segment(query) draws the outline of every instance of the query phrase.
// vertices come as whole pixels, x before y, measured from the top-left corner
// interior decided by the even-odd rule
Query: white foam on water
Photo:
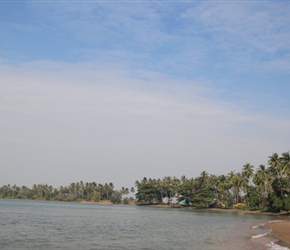
[[[252,238],[258,238],[266,236],[273,231],[271,230],[263,234],[260,234],[256,235],[250,237]]]
[[[289,250],[289,248],[285,247],[275,244],[275,242],[271,242],[272,243],[265,244],[267,245],[265,246],[270,248],[270,250]]]
[[[252,229],[258,228],[261,227],[262,227],[266,224],[260,224],[258,225],[252,226]]]
[[[271,250],[290,250],[290,248],[285,246],[283,246],[276,244],[279,240],[278,239],[274,241],[273,242],[273,238],[271,241],[268,241],[268,243],[264,242],[265,246],[269,248]],[[265,226],[267,224],[282,222],[286,221],[288,220],[271,220],[273,221],[269,221],[265,224],[260,224],[252,226],[252,229],[256,229],[261,228],[265,229],[264,225]],[[263,239],[269,238],[265,236],[268,236],[272,231],[272,229],[271,228],[268,232],[255,235],[251,236],[252,239],[256,239],[260,238],[262,240],[261,243],[263,242],[262,237],[266,237]],[[270,240],[271,238],[268,239]]]

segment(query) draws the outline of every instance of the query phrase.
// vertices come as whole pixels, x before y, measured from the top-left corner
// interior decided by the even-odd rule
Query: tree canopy
[[[182,200],[188,200],[192,206],[201,207],[208,207],[214,204],[222,204],[223,207],[240,207],[247,209],[257,209],[277,211],[278,212],[282,210],[290,211],[290,156],[289,151],[279,155],[275,153],[268,157],[268,166],[261,165],[256,169],[248,162],[242,167],[240,172],[231,171],[226,174],[218,175],[210,174],[203,170],[198,177],[190,177],[182,176],[179,178],[166,176],[162,179],[153,179],[145,177],[139,181],[135,181],[135,187],[129,189],[124,187],[120,190],[114,190],[114,183],[98,184],[94,182],[74,182],[67,186],[62,186],[55,188],[50,185],[44,184],[33,185],[32,189],[26,186],[19,187],[15,185],[5,185],[0,188],[0,198],[36,199],[41,200],[72,201],[79,201],[83,200],[90,201],[110,200],[113,203],[121,203],[128,204],[133,198],[123,197],[130,193],[135,194],[135,200],[136,204],[152,204],[175,203]],[[241,206],[236,204],[244,204]]]

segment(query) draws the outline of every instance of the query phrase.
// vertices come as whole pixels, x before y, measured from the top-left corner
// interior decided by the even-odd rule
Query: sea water
[[[98,249],[102,250],[113,249],[156,250],[183,249],[210,250],[233,249],[238,250],[265,249],[265,243],[258,240],[253,236],[265,233],[264,228],[255,226],[271,219],[267,216],[256,215],[236,212],[222,212],[207,210],[200,210],[169,208],[160,208],[144,206],[116,205],[109,205],[78,203],[0,199],[0,250],[63,249],[87,249],[91,250]]]

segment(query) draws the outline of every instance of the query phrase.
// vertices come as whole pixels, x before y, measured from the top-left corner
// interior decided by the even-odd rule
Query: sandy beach
[[[290,244],[290,221],[288,220],[289,221],[276,222],[267,224],[266,227],[272,229],[272,233],[279,238],[284,241],[285,241]]]

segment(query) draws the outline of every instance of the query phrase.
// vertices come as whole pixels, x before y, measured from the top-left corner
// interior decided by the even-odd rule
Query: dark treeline
[[[122,196],[129,193],[129,189],[124,187],[120,190],[114,190],[114,186],[113,183],[98,184],[94,182],[89,182],[83,183],[83,181],[71,183],[69,186],[63,186],[56,188],[50,185],[44,184],[33,185],[33,187],[29,188],[26,186],[19,187],[15,185],[5,185],[0,188],[0,198],[7,198],[28,199],[43,200],[66,201],[95,201],[108,200],[113,203],[125,203],[129,202],[129,198],[122,199]],[[133,188],[130,190],[134,192]]]
[[[238,207],[246,209],[277,211],[290,211],[290,156],[289,152],[285,152],[280,156],[276,153],[268,157],[268,166],[261,165],[255,170],[253,165],[248,163],[243,166],[240,172],[236,173],[232,171],[225,175],[216,175],[210,174],[204,171],[196,178],[188,178],[183,176],[179,179],[175,177],[165,177],[162,179],[153,179],[144,177],[141,181],[136,181],[135,184],[137,190],[135,203],[140,204],[150,204],[175,203],[182,200],[186,200],[193,206],[200,207],[221,206],[227,208]],[[15,185],[5,185],[0,188],[0,198],[36,199],[41,200],[70,201],[97,201],[108,200],[113,203],[122,203],[126,204],[135,199],[122,196],[135,192],[134,188],[129,189],[124,187],[120,190],[114,190],[114,183],[98,184],[94,182],[84,183],[81,181],[72,183],[68,186],[63,186],[56,188],[46,184],[33,185],[32,189],[25,186],[19,187]]]
[[[155,204],[165,202],[172,203],[172,201],[188,200],[192,206],[202,207],[217,206],[219,205],[228,208],[237,207],[256,210],[256,209],[273,211],[290,210],[290,156],[288,151],[279,156],[276,152],[268,158],[268,166],[260,165],[255,171],[253,165],[248,163],[243,166],[241,172],[235,173],[233,170],[226,175],[216,175],[210,174],[204,171],[198,177],[189,179],[183,176],[179,179],[175,177],[166,177],[162,179],[148,179],[144,177],[141,181],[136,181],[135,185],[137,188],[136,199],[137,203],[144,204]]]

